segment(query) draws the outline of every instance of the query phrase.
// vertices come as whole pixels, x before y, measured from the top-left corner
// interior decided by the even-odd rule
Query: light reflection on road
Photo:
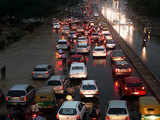
[[[143,47],[142,50],[142,59],[143,61],[147,61],[147,58],[146,47]]]

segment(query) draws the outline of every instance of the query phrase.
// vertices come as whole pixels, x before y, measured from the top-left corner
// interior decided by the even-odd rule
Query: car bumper
[[[87,75],[85,74],[73,74],[75,75],[71,74],[73,75],[69,75],[69,78],[73,79],[76,78],[87,78]]]
[[[55,92],[55,94],[64,94],[64,90],[54,90]]]
[[[98,98],[98,95],[96,94],[81,94],[80,97],[83,98]]]
[[[93,57],[106,57],[106,53],[100,53],[94,54],[93,52]]]
[[[141,96],[146,95],[146,91],[133,91],[127,92],[128,91],[124,92],[124,95],[127,96]]]
[[[34,75],[33,74],[32,79],[48,79],[49,77],[49,75]]]
[[[131,73],[125,72],[117,72],[119,73],[115,72],[114,71],[114,75],[117,76],[127,76],[131,75]]]

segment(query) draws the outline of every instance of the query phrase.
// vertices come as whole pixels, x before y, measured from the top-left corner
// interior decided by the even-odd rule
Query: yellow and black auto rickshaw
[[[152,96],[142,96],[144,97],[140,97],[139,100],[139,108],[140,116],[140,120],[160,120],[160,103]]]

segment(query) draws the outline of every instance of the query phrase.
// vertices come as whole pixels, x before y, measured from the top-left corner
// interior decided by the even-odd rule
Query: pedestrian
[[[5,80],[6,78],[6,65],[3,65],[1,69],[1,80]]]

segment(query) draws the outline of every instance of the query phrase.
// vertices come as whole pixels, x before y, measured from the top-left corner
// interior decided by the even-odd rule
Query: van
[[[35,96],[35,103],[38,104],[39,109],[50,109],[51,107],[51,109],[56,107],[56,98],[52,87],[46,86],[48,87],[42,87],[37,90]]]
[[[32,86],[28,84],[19,84],[15,85],[9,89],[6,97],[7,105],[27,105],[29,103],[33,102],[35,94],[35,88]]]

